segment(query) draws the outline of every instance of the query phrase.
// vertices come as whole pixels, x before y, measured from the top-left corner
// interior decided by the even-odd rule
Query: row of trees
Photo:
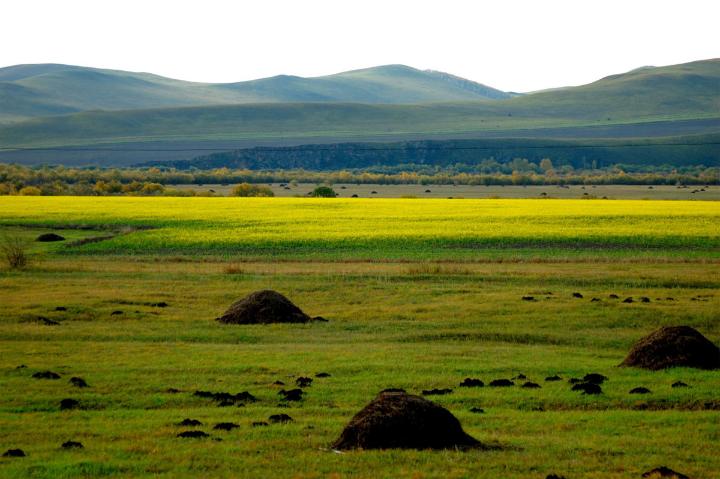
[[[30,167],[0,164],[0,195],[116,195],[169,196],[213,195],[214,191],[196,192],[172,187],[178,185],[231,184],[240,185],[234,194],[244,196],[267,196],[272,193],[271,189],[254,186],[267,183],[366,184],[407,184],[520,185],[601,185],[605,184],[672,185],[682,184],[691,185],[720,184],[720,167],[648,172],[628,172],[617,166],[601,170],[570,170],[556,169],[550,160],[544,159],[532,168],[518,168],[509,173],[483,173],[466,169],[466,165],[456,165],[451,168],[437,168],[424,165],[404,165],[404,169],[387,167],[371,170],[315,171],[299,170],[264,171],[219,169],[204,171],[188,171],[162,170],[157,168],[131,169],[107,168]],[[518,161],[516,166],[521,167],[523,163]]]

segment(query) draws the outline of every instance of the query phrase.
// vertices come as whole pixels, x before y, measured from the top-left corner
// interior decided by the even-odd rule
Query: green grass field
[[[661,325],[687,324],[720,343],[719,203],[700,201],[477,200],[163,198],[0,197],[0,234],[30,239],[52,228],[69,239],[62,243],[32,243],[33,264],[24,271],[0,270],[0,450],[23,448],[27,458],[0,458],[0,478],[177,477],[545,478],[550,472],[574,478],[639,478],[642,472],[663,464],[698,479],[720,476],[720,373],[685,369],[652,372],[618,367],[632,342]],[[468,434],[500,448],[489,451],[358,451],[340,454],[327,449],[351,417],[383,388],[402,387],[413,393],[432,388],[455,388],[452,394],[432,398],[457,416]],[[282,291],[307,312],[331,321],[304,325],[229,326],[214,321],[232,301],[264,287]],[[302,402],[281,407],[274,380],[287,382],[322,371],[332,376],[314,381]],[[541,384],[542,389],[456,387],[465,377],[510,378],[520,373]],[[191,393],[197,390],[251,392],[259,401],[242,407],[220,407]],[[609,377],[599,397],[572,393],[566,379],[597,371]],[[185,418],[200,419],[210,439],[176,439],[184,428],[173,425]],[[292,424],[251,427],[278,412],[294,417]],[[60,411],[59,402],[66,397],[80,400],[80,410]],[[623,303],[608,296],[648,296],[650,303]],[[59,380],[32,379],[32,374],[47,369],[63,375]],[[225,420],[241,425],[232,432],[214,431],[212,426]],[[59,445],[68,439],[83,442],[85,449],[65,451]],[[71,376],[82,376],[91,387],[80,390],[67,383]],[[636,385],[653,391],[643,396],[627,394]],[[77,244],[78,240],[107,235],[113,239]],[[544,382],[552,374],[562,375],[563,382]],[[670,388],[679,379],[691,388]],[[45,326],[39,316],[61,323]]]

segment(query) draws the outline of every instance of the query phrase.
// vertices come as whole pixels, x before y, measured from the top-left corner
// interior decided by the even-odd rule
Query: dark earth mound
[[[653,469],[642,474],[642,477],[648,479],[659,479],[663,478],[672,479],[689,479],[689,477],[681,473],[675,471],[665,466],[661,466],[661,467]]]
[[[495,380],[490,381],[489,386],[494,387],[505,387],[514,386],[514,382],[510,380],[506,379],[495,379]]]
[[[512,380],[523,380],[527,379],[527,376],[525,374],[521,373],[512,378]]]
[[[668,326],[659,329],[635,343],[630,352],[620,366],[636,367],[653,370],[659,370],[674,367],[689,367],[710,370],[720,368],[720,349],[695,329],[687,326]]]
[[[472,407],[470,410],[471,413],[483,413],[485,412],[483,408],[476,407]]]
[[[214,392],[197,390],[193,394],[194,396],[213,400],[224,406],[239,405],[243,405],[247,402],[256,402],[257,398],[247,391],[240,392],[235,394],[224,392]]]
[[[536,389],[542,387],[538,384],[533,382],[527,381],[529,382],[525,382],[521,387],[524,388]]]
[[[40,372],[37,372],[32,375],[33,378],[40,379],[60,379],[60,375],[51,371],[44,371]]]
[[[670,386],[673,388],[682,388],[689,387],[688,384],[685,383],[681,381],[676,381]]]
[[[212,428],[215,430],[219,430],[230,431],[236,428],[237,428],[241,427],[237,424],[229,422],[222,422],[217,424]]]
[[[41,324],[48,326],[55,326],[60,325],[60,323],[56,321],[43,316],[38,316],[37,319]]]
[[[252,427],[260,427],[267,426],[270,424],[264,421],[257,421],[252,423]]]
[[[269,418],[268,419],[270,423],[283,423],[292,422],[293,418],[286,414],[276,414],[269,416]]]
[[[65,441],[61,446],[61,448],[66,449],[81,449],[85,447],[82,443],[75,441]]]
[[[66,410],[75,409],[79,407],[80,403],[78,400],[70,398],[65,398],[67,399],[62,399],[60,402],[60,410]]]
[[[26,455],[22,449],[8,449],[7,451],[3,453],[2,457],[25,457]]]
[[[312,378],[306,377],[298,377],[295,382],[297,386],[302,388],[307,387],[308,387],[312,384],[313,380]]]
[[[189,418],[187,418],[176,424],[178,426],[193,427],[202,425],[202,422],[198,420]]]
[[[609,379],[609,378],[601,374],[597,373],[588,373],[583,377],[583,381],[595,384],[601,384],[605,381]]]
[[[46,233],[39,235],[36,239],[36,241],[41,242],[49,242],[64,241],[65,239],[64,237],[55,233]]]
[[[76,387],[83,388],[89,387],[87,383],[83,378],[77,377],[71,377],[69,381],[72,385]]]
[[[435,388],[428,390],[423,390],[421,394],[425,396],[430,395],[445,395],[449,394],[453,392],[453,390],[449,388],[437,389],[439,388]]]
[[[461,387],[482,387],[484,386],[484,382],[482,380],[473,378],[466,378],[458,385]]]
[[[642,387],[635,387],[629,391],[629,394],[650,394],[651,392],[648,388]]]
[[[584,382],[586,383],[577,383],[572,387],[572,391],[582,391],[583,394],[592,395],[601,394],[602,392],[601,386],[597,384]]]
[[[297,389],[286,390],[282,390],[277,393],[282,396],[283,396],[283,400],[288,401],[298,401],[302,400],[302,397],[304,393],[301,389]]]
[[[574,292],[573,294],[572,292],[572,297],[580,299],[584,298],[582,294],[578,292]]]
[[[561,476],[556,474],[550,474],[546,476],[546,479],[566,479],[565,476]]]
[[[558,375],[552,375],[554,376],[549,376],[545,378],[545,381],[551,382],[556,381],[560,381],[562,378]]]
[[[227,324],[259,324],[282,323],[305,323],[313,320],[283,295],[275,291],[269,290],[261,290],[253,293],[234,303],[230,307],[217,321]]]
[[[331,375],[329,373],[325,372],[320,372],[315,375],[316,378],[324,378],[331,377]]]
[[[185,431],[178,434],[177,433],[177,437],[182,438],[202,438],[209,437],[209,435],[203,431],[197,430],[191,430],[189,431]]]
[[[414,449],[446,449],[482,447],[481,443],[464,432],[458,420],[446,409],[419,396],[398,392],[381,393],[372,401],[353,417],[340,436],[330,447],[337,450],[358,449],[387,449],[391,448]]]

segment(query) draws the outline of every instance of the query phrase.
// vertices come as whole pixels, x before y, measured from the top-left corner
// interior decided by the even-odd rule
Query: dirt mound
[[[26,455],[22,449],[8,449],[7,451],[3,453],[2,457],[25,457]]]
[[[642,478],[653,479],[659,479],[663,478],[676,479],[689,479],[689,477],[681,473],[675,471],[665,466],[661,466],[661,467],[653,469],[642,474]]]
[[[446,409],[419,396],[398,392],[380,394],[362,410],[354,416],[337,440],[332,444],[332,448],[342,450],[362,448],[363,449],[385,449],[392,448],[415,449],[443,449],[481,447],[481,443],[464,432],[458,420]]]
[[[46,233],[38,236],[36,239],[37,242],[48,242],[65,241],[65,238],[63,236],[53,233]]]
[[[60,375],[54,372],[50,371],[44,371],[40,372],[37,372],[32,375],[33,378],[40,379],[50,379],[54,380],[56,379],[60,379]]]
[[[83,378],[79,377],[71,377],[69,381],[73,386],[80,388],[85,388],[90,386],[87,383]]]
[[[711,342],[695,329],[687,326],[674,326],[672,327],[663,327],[638,341],[633,347],[621,366],[636,367],[653,370],[658,370],[673,367],[689,367],[709,370],[714,369],[720,369],[720,349]]]
[[[281,323],[305,323],[313,320],[283,295],[275,291],[269,290],[261,290],[253,293],[234,303],[230,307],[217,321],[228,324],[258,324]]]
[[[84,445],[80,442],[76,441],[67,441],[63,443],[62,442],[61,448],[66,449],[83,449]]]

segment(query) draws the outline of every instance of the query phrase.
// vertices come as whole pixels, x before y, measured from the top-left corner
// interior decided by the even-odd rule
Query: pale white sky
[[[591,82],[604,76],[646,65],[663,65],[720,57],[720,1],[716,0],[507,0],[503,1],[283,0],[194,1],[186,0],[0,0],[0,66],[49,62],[149,72],[180,79],[215,82],[239,81],[281,74],[314,76],[397,62],[418,68],[442,70],[505,90],[526,91]]]

